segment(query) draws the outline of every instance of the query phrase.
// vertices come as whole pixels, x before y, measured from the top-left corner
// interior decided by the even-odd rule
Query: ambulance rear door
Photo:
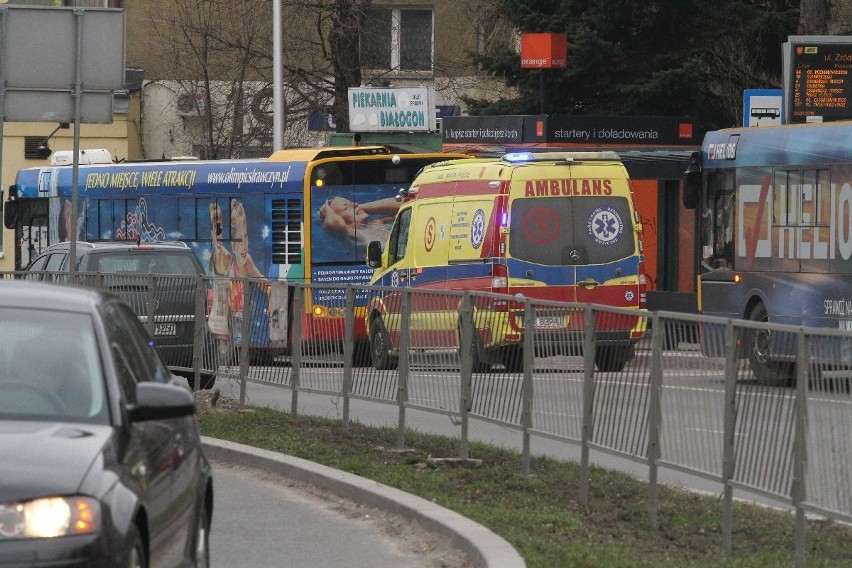
[[[507,261],[510,294],[522,294],[526,297],[551,301],[576,302],[575,284],[577,280],[576,267],[585,264],[587,257],[583,238],[578,239],[576,233],[586,229],[575,225],[574,198],[562,195],[558,187],[551,192],[549,179],[538,179],[549,177],[556,171],[564,175],[563,181],[568,182],[568,167],[518,167],[513,175],[509,206],[508,254]]]
[[[637,244],[638,235],[634,230],[633,218],[629,192],[625,186],[623,191],[614,191],[609,195],[586,196],[573,198],[574,247],[582,252],[581,261],[574,264],[576,283],[576,301],[582,303],[593,303],[607,306],[637,308],[640,302],[639,275],[641,258]],[[614,180],[613,187],[620,185],[620,181]]]

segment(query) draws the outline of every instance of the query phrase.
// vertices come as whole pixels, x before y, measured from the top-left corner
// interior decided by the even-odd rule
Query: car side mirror
[[[128,405],[128,417],[132,421],[162,420],[166,419],[190,416],[195,413],[195,404],[194,395],[183,386],[171,384],[150,382],[139,382],[136,387],[136,403]]]
[[[380,268],[382,265],[382,246],[380,241],[372,241],[368,243],[367,258],[367,265],[373,268]]]
[[[681,180],[682,196],[683,206],[688,209],[696,209],[700,201],[701,192],[702,176],[699,153],[695,152],[691,157],[690,163]]]

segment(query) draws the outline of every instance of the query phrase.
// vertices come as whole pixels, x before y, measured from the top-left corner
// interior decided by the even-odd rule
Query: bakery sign
[[[348,89],[350,132],[431,132],[437,130],[435,97],[433,87],[418,87],[416,88],[352,88]]]

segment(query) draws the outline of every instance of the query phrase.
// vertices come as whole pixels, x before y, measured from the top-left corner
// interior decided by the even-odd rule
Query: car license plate
[[[172,322],[166,323],[155,323],[154,335],[161,336],[172,336],[176,335],[176,324]]]
[[[539,329],[560,329],[565,327],[565,320],[564,316],[537,316],[535,322],[535,327]]]

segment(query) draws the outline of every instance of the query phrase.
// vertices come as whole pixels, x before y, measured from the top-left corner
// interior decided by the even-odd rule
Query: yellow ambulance
[[[519,299],[600,304],[644,311],[646,292],[640,221],[635,208],[626,169],[615,152],[545,152],[505,154],[502,158],[450,160],[425,167],[402,195],[402,202],[387,242],[369,242],[367,263],[376,269],[371,285],[418,290],[411,296],[410,347],[415,348],[458,348],[460,341],[460,298],[438,293],[444,290],[477,291],[514,297],[479,300],[474,305],[475,340],[471,350],[477,372],[499,363],[511,371],[521,370],[524,305]],[[373,365],[380,369],[394,368],[397,364],[401,316],[400,294],[386,293],[375,295],[365,316]],[[595,333],[600,345],[594,357],[600,371],[620,371],[633,356],[635,343],[644,335],[646,318],[620,315],[596,320]],[[584,325],[582,310],[536,309],[536,349],[550,337],[547,353],[581,354]]]

